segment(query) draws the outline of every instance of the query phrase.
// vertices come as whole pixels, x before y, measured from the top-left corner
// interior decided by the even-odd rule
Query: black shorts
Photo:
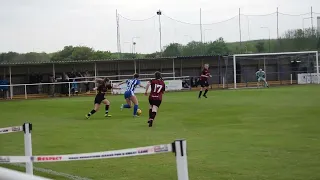
[[[107,98],[100,96],[96,96],[94,102],[94,104],[102,104],[100,103]]]
[[[149,104],[153,106],[153,105],[158,107],[159,109],[160,106],[162,101],[160,100],[155,100],[149,99]]]
[[[207,80],[200,80],[199,83],[201,87],[209,87],[209,84]]]

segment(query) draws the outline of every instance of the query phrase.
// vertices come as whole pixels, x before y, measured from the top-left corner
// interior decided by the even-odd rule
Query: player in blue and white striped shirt
[[[124,95],[125,101],[126,99],[127,104],[122,104],[121,107],[121,111],[124,108],[131,108],[131,101],[134,105],[134,109],[133,113],[134,117],[137,117],[138,104],[138,100],[134,93],[136,87],[139,86],[145,88],[145,87],[141,85],[139,78],[139,74],[134,74],[133,79],[129,79],[126,81],[119,84],[117,85],[120,86],[122,84],[126,83],[127,85],[126,91],[125,91]]]

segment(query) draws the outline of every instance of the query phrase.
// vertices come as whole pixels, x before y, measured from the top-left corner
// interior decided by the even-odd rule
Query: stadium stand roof
[[[24,65],[36,65],[55,64],[67,64],[86,63],[102,62],[119,61],[123,61],[142,60],[155,60],[174,59],[191,59],[202,58],[215,57],[219,57],[218,55],[214,55],[210,56],[206,55],[208,56],[179,56],[167,57],[149,58],[136,58],[118,59],[112,59],[94,60],[81,60],[63,61],[53,61],[43,62],[39,61],[35,62],[4,62],[0,63],[0,66],[7,66]]]

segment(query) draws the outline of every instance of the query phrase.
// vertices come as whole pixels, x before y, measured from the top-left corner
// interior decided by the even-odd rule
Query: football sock
[[[151,115],[151,119],[153,119],[154,120],[156,116],[156,112],[152,112]]]
[[[202,94],[202,90],[201,92],[200,90],[198,98],[199,97],[200,98]]]
[[[206,89],[204,95],[205,97],[208,91],[208,89]]]
[[[105,109],[106,114],[108,114],[109,110],[109,105],[107,105],[106,104]]]
[[[152,115],[152,109],[149,109],[149,119],[151,119]]]
[[[122,108],[130,108],[132,107],[128,104],[126,104],[122,106],[124,107]]]
[[[134,110],[133,115],[137,115],[138,105],[134,105]]]
[[[93,110],[92,111],[88,113],[88,116],[94,115],[93,114],[97,111]]]

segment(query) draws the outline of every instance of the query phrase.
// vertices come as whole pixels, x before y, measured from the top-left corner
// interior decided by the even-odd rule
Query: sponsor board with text
[[[42,156],[44,157],[39,156],[37,158],[36,156],[36,161],[42,162],[47,161],[58,161],[62,160],[62,157],[60,156]]]
[[[12,131],[17,132],[17,131],[21,131],[21,127],[19,126],[15,126],[17,127],[12,127]]]
[[[9,132],[9,129],[0,129],[0,133],[4,133]]]
[[[10,162],[10,158],[8,157],[0,157],[0,163],[6,163]]]
[[[154,152],[168,152],[169,151],[169,147],[166,145],[158,145],[160,146],[155,146],[154,148]]]
[[[164,90],[169,91],[177,91],[182,90],[182,80],[165,80],[166,89]],[[123,84],[119,86],[122,89],[112,89],[112,94],[124,94],[126,90],[126,84]],[[137,87],[135,90],[135,92],[136,94],[141,93],[145,93],[145,89],[143,88]],[[145,87],[147,85],[148,81],[141,81],[141,85]],[[113,86],[116,86],[120,83],[114,83]],[[149,91],[149,93],[151,89],[150,87]]]

